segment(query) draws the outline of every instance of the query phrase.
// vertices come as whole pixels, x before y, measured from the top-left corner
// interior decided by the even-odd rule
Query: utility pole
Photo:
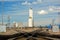
[[[55,19],[52,19],[52,27],[54,24]]]
[[[4,24],[3,21],[3,20],[4,14],[3,16],[4,12],[4,0],[2,0],[2,26]]]
[[[58,22],[60,26],[60,12],[58,12]]]
[[[10,16],[8,16],[8,27],[10,27]]]

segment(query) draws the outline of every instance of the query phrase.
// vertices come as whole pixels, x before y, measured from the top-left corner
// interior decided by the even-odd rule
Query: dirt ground
[[[52,32],[52,30],[48,31],[45,29],[47,28],[40,29],[42,28],[8,28],[7,27],[6,32],[0,32],[0,35],[10,35],[20,32],[31,32],[37,30],[41,30],[45,32],[49,32],[47,33],[53,34],[60,35],[60,31],[58,32]]]

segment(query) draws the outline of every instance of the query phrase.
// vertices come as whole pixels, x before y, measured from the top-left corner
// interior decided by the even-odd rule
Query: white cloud
[[[43,1],[41,0],[37,0],[37,3],[41,3]]]
[[[44,10],[40,10],[42,11],[38,11],[38,14],[47,14],[48,12]]]
[[[51,6],[50,8],[49,6],[49,11],[52,12],[60,12],[60,7]]]
[[[1,1],[20,1],[18,0],[0,0]]]
[[[32,4],[37,4],[37,2],[32,2]]]
[[[32,2],[32,4],[37,4],[42,3],[42,0],[39,0]]]
[[[49,11],[54,11],[54,9],[53,8],[49,8]]]
[[[31,5],[31,3],[27,1],[26,1],[21,4],[23,5]]]
[[[42,3],[42,0],[36,0],[38,1],[34,1],[31,3],[27,1],[23,2],[22,5],[30,5]]]

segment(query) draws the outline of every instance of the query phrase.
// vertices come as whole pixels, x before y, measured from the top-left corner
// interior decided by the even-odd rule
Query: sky
[[[4,23],[6,23],[4,22],[8,23],[8,16],[10,16],[10,21],[11,23],[16,22],[24,23],[22,24],[26,26],[28,24],[29,12],[29,8],[32,7],[33,13],[34,24],[35,26],[42,25],[47,25],[52,24],[52,21],[54,18],[55,22],[53,23],[58,24],[59,24],[59,17],[58,13],[60,12],[60,0],[2,0],[4,1],[0,0],[0,24],[2,21],[2,12],[4,15],[4,21],[3,19]]]

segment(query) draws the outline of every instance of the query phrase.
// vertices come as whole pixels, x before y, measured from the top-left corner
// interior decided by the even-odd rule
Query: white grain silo
[[[29,16],[28,25],[29,27],[33,27],[33,11],[31,7],[29,10]]]

